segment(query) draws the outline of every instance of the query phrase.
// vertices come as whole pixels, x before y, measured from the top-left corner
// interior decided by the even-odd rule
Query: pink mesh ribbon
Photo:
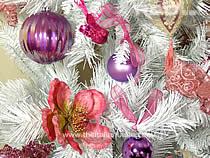
[[[112,87],[111,92],[111,96],[114,101],[115,104],[123,114],[125,118],[126,118],[130,121],[134,123],[138,122],[137,121],[137,119],[132,110],[128,105],[128,100],[125,94],[125,93],[121,87],[117,85],[116,85]]]
[[[157,105],[158,101],[160,101],[162,99],[163,95],[163,94],[160,90],[156,89],[153,89],[151,92],[151,93],[148,99],[148,103],[147,108],[144,113],[144,114],[139,123],[139,124],[146,120],[148,120],[151,116],[152,118],[152,116],[156,111],[157,107],[158,103]]]
[[[13,4],[14,3],[10,4],[5,4],[4,2],[0,2],[0,12],[4,13],[4,14],[6,17],[8,25],[13,26],[13,27],[17,25],[16,24],[18,23],[17,11],[25,6],[25,3]]]
[[[129,44],[130,50],[130,54],[131,62],[133,66],[138,67],[139,65],[143,65],[145,60],[144,57],[143,51],[136,46],[135,45],[132,40],[130,36],[128,24],[124,19],[117,11],[116,7],[114,7],[111,3],[107,3],[102,7],[102,11],[94,17],[93,14],[89,14],[86,6],[84,2],[84,0],[81,0],[78,2],[75,0],[75,2],[81,9],[86,17],[87,23],[88,24],[80,26],[80,31],[84,34],[92,39],[95,43],[102,44],[106,42],[107,41],[108,33],[107,29],[108,29],[114,26],[120,25],[123,31],[124,35],[123,40],[122,38],[121,42],[127,41]]]
[[[132,65],[136,67],[140,65],[143,65],[145,60],[144,55],[142,49],[140,49],[136,46],[135,45],[132,40],[130,36],[129,30],[129,26],[128,24],[122,16],[117,13],[117,9],[110,3],[108,3],[104,5],[101,14],[99,14],[98,19],[99,25],[105,28],[111,28],[109,27],[120,25],[123,31],[124,35],[123,40],[122,38],[121,42],[127,41],[129,45],[130,49],[130,56]],[[105,18],[105,20],[101,18],[101,17]]]
[[[125,94],[125,93],[122,88],[117,85],[116,85],[112,87],[111,92],[111,96],[114,101],[115,105],[117,106],[124,116],[126,118],[131,122],[132,122],[136,124],[132,127],[135,131],[136,129],[136,125],[139,124],[148,119],[156,112],[157,106],[158,101],[162,99],[163,94],[160,90],[156,89],[154,89],[152,90],[150,95],[148,99],[148,103],[147,108],[144,113],[144,114],[139,123],[137,122],[138,120],[136,116],[134,114],[132,110],[129,106],[128,104],[128,100]]]

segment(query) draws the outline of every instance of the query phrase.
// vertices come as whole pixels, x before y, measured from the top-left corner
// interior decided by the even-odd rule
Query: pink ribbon
[[[125,118],[126,118],[130,121],[134,123],[138,122],[137,121],[137,119],[132,110],[132,109],[129,108],[128,104],[128,100],[125,94],[125,93],[120,86],[116,85],[113,88],[112,86],[111,92],[111,96],[114,101],[115,104],[120,110],[123,114]]]
[[[157,107],[158,103],[157,105],[158,101],[160,101],[162,99],[163,95],[163,94],[160,90],[156,89],[153,89],[151,92],[151,93],[148,99],[148,103],[147,108],[144,113],[144,114],[139,123],[139,124],[146,120],[147,120],[152,117],[152,116],[156,111]]]
[[[130,36],[129,30],[127,26],[128,24],[124,19],[122,16],[117,13],[117,9],[110,3],[106,3],[102,8],[102,9],[101,13],[97,14],[97,15],[94,20],[95,20],[94,26],[92,24],[92,27],[89,26],[88,29],[87,29],[87,25],[84,29],[80,30],[87,36],[89,37],[94,36],[94,37],[100,35],[100,34],[103,30],[104,33],[106,31],[102,29],[107,29],[113,27],[111,26],[115,26],[120,25],[123,31],[124,35],[123,39],[120,41],[123,42],[126,40],[129,44],[130,50],[130,56],[131,62],[134,67],[138,67],[140,64],[140,66],[144,64],[145,59],[143,51],[136,46],[135,45],[132,40]],[[84,2],[84,0],[81,0],[78,2],[75,0],[75,2],[83,12],[87,19],[88,15],[88,10]],[[106,38],[103,36],[101,36],[100,39],[94,40],[93,37],[91,39],[95,42],[99,44],[102,44],[106,42],[107,38]],[[90,33],[90,28],[94,30]],[[88,30],[89,33],[86,33],[88,32],[83,30],[87,30]],[[98,27],[98,25],[100,26],[101,28]],[[96,23],[99,24],[97,25],[96,25]],[[96,28],[94,29],[93,27],[94,27]]]
[[[143,65],[145,60],[144,55],[142,50],[141,50],[136,46],[134,44],[130,36],[129,30],[127,26],[128,24],[121,15],[118,14],[116,9],[115,8],[111,3],[108,3],[103,6],[103,9],[100,15],[99,15],[97,20],[102,17],[103,14],[107,19],[99,21],[99,25],[105,28],[111,28],[109,27],[120,25],[123,31],[124,35],[123,39],[120,41],[123,42],[126,40],[129,44],[130,50],[130,54],[131,62],[133,66],[138,67],[139,65]],[[141,59],[140,61],[140,57],[141,55]]]
[[[134,114],[132,110],[129,106],[128,104],[128,100],[125,94],[125,93],[121,87],[117,85],[116,85],[112,87],[111,92],[111,96],[114,101],[115,105],[117,106],[124,116],[126,118],[131,122],[135,123],[135,124],[132,128],[136,130],[136,126],[146,120],[147,120],[152,117],[152,115],[156,112],[157,106],[158,101],[163,97],[163,93],[159,90],[158,89],[154,89],[152,90],[150,95],[148,99],[148,103],[147,108],[144,113],[144,114],[139,123],[137,122],[138,120],[136,116]]]
[[[82,11],[85,16],[87,16],[88,12],[88,10],[85,4],[84,0],[79,0],[79,3],[78,0],[74,0],[74,1]]]

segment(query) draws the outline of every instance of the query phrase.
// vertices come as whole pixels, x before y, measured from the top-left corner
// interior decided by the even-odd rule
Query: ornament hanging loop
[[[175,59],[175,55],[173,45],[173,41],[172,37],[170,37],[169,46],[169,48],[166,56],[165,63],[165,71],[164,69],[165,73],[166,73],[172,70],[172,69],[174,65]]]
[[[88,12],[88,10],[85,4],[84,0],[74,0],[75,4],[79,5],[78,6],[82,11],[85,16],[87,16]]]
[[[46,12],[51,10],[50,7],[46,6],[43,6],[42,8],[42,12]]]

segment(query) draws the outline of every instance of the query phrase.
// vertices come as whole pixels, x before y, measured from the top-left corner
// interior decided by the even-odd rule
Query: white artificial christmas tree
[[[196,76],[192,83],[199,81],[198,88],[203,82],[208,83],[209,67],[210,43],[207,35],[208,27],[205,22],[209,20],[210,3],[206,0],[163,0],[162,4],[181,5],[187,4],[185,8],[186,13],[183,17],[173,36],[169,37],[165,31],[156,25],[155,20],[161,17],[153,0],[84,0],[88,10],[96,18],[103,10],[107,11],[102,18],[111,20],[111,27],[105,28],[109,33],[107,41],[102,44],[98,44],[90,37],[81,30],[81,26],[87,23],[85,15],[77,4],[80,0],[1,0],[0,6],[15,5],[16,9],[11,14],[17,13],[18,24],[8,23],[10,13],[8,9],[1,9],[2,14],[7,15],[0,29],[0,43],[6,49],[9,56],[14,59],[17,65],[26,75],[28,79],[19,79],[0,84],[0,144],[8,144],[13,147],[20,148],[32,141],[37,141],[41,143],[50,143],[47,132],[43,127],[43,120],[42,109],[51,108],[49,104],[50,88],[53,80],[57,79],[67,84],[71,91],[69,106],[74,104],[74,96],[84,90],[89,90],[93,89],[103,94],[106,101],[106,107],[99,119],[99,124],[108,127],[113,139],[109,145],[99,150],[93,148],[79,140],[77,142],[82,150],[82,155],[68,144],[64,148],[57,140],[53,141],[56,145],[49,157],[60,158],[75,158],[79,157],[90,158],[115,158],[119,157],[130,158],[123,155],[123,144],[127,138],[146,138],[152,145],[152,158],[163,158],[174,154],[174,150],[188,151],[197,157],[210,158],[210,118],[209,114],[210,103],[202,98],[205,92],[195,91],[194,97],[188,97],[190,92],[184,92],[176,88],[170,88],[169,82],[170,78],[166,72],[165,62],[168,54],[170,38],[173,38],[174,60],[172,71],[180,74],[175,66],[177,61],[183,61],[183,72],[189,67],[193,74],[200,75],[202,70],[203,80]],[[27,57],[21,48],[19,33],[26,18],[43,10],[49,8],[51,12],[58,13],[66,18],[71,25],[73,35],[73,45],[67,52],[64,59],[50,64],[39,64]],[[115,53],[115,62],[125,63],[130,59],[132,52],[131,45],[138,49],[140,61],[137,74],[128,76],[128,82],[119,82],[113,79],[107,70],[108,60]],[[89,66],[92,71],[92,79],[83,84],[79,80],[80,74],[86,70],[78,72],[78,65],[84,62],[84,68]],[[120,18],[124,19],[132,44],[124,39],[125,31],[119,23]],[[114,6],[116,17],[111,19],[110,13],[103,6],[108,3]],[[173,16],[169,16],[169,22],[173,22]],[[72,117],[73,111],[65,113]],[[190,84],[183,88],[192,88]],[[203,110],[200,105],[205,103]],[[59,94],[65,93],[66,88]],[[169,15],[173,14],[169,9]],[[104,141],[98,141],[98,145]],[[210,90],[208,86],[206,93]],[[101,27],[105,25],[101,22]]]

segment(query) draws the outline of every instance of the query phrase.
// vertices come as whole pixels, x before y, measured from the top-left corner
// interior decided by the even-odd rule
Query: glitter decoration
[[[15,148],[10,147],[12,146],[6,145],[2,148],[4,149],[0,149],[0,157],[3,158],[48,158],[48,157],[51,153],[54,150],[55,146],[54,144],[40,144],[34,141],[31,141],[30,143],[23,147],[22,146],[22,150]]]

